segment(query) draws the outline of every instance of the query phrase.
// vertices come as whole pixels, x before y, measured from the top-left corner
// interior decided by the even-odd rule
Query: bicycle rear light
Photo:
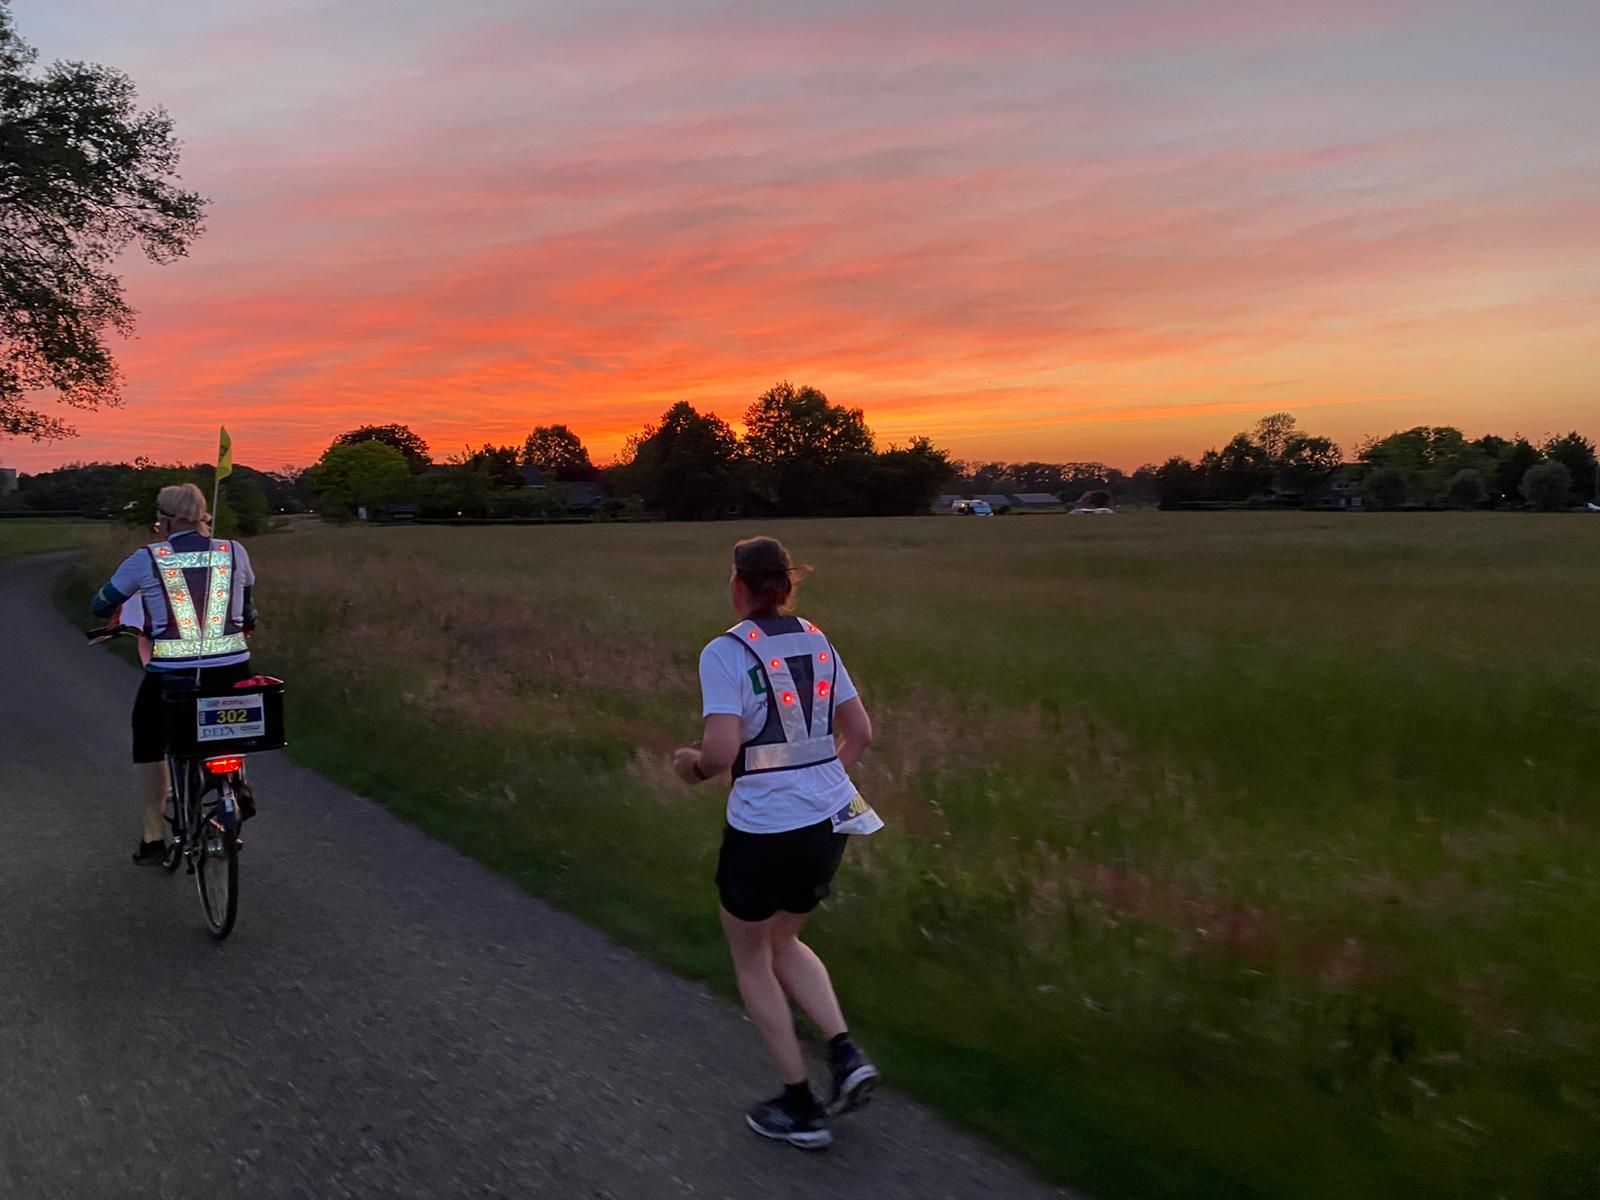
[[[241,769],[244,761],[243,756],[232,756],[207,759],[204,765],[207,772],[213,775],[222,776],[232,774]]]

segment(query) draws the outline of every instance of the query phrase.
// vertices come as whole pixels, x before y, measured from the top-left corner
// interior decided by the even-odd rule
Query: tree
[[[520,453],[516,446],[496,446],[486,443],[474,451],[469,449],[451,461],[457,466],[465,466],[486,472],[494,489],[510,490],[523,487],[526,481],[519,463]]]
[[[1447,486],[1445,498],[1448,505],[1452,508],[1463,510],[1474,510],[1482,507],[1487,497],[1488,491],[1483,475],[1477,469],[1464,468],[1454,475]]]
[[[410,481],[410,471],[405,456],[394,447],[378,441],[364,441],[357,444],[335,444],[329,447],[318,464],[310,470],[310,482],[319,495],[325,510],[348,513],[357,508],[393,502],[404,496]]]
[[[261,488],[252,479],[230,476],[223,483],[215,528],[217,536],[252,536],[266,532],[269,522],[269,511],[267,498]]]
[[[610,471],[616,493],[638,495],[648,508],[674,520],[694,520],[718,517],[739,498],[741,487],[738,443],[730,427],[714,414],[700,414],[688,402],[679,402],[667,410],[659,421],[629,439],[621,462]]]
[[[536,466],[548,476],[562,482],[587,481],[597,478],[598,474],[583,443],[565,424],[535,426],[524,442],[520,464]]]
[[[119,71],[81,63],[56,63],[40,76],[32,71],[37,53],[15,35],[8,0],[0,0],[0,433],[42,440],[72,436],[70,426],[29,406],[33,393],[52,389],[60,402],[84,410],[120,403],[120,374],[104,339],[107,329],[130,334],[135,318],[111,265],[135,241],[151,262],[166,264],[180,257],[202,230],[203,199],[177,186],[179,148],[170,119],[162,109],[139,111],[133,82]]]
[[[455,463],[440,471],[429,472],[416,480],[417,496],[420,513],[425,516],[442,518],[461,517],[487,517],[491,513],[497,493],[495,482],[486,465],[480,460],[477,464],[467,460]]]
[[[1408,474],[1411,494],[1427,504],[1443,498],[1450,480],[1462,469],[1477,469],[1486,476],[1494,470],[1494,461],[1476,444],[1468,443],[1461,431],[1453,427],[1434,427],[1421,426],[1391,434],[1381,439],[1370,439],[1358,448],[1358,458],[1379,467],[1393,467]]]
[[[1537,510],[1542,512],[1563,511],[1572,505],[1573,476],[1564,462],[1546,461],[1531,468],[1521,482],[1520,491],[1525,500]]]
[[[1191,461],[1180,456],[1174,456],[1153,470],[1154,492],[1161,508],[1172,509],[1183,503],[1198,499],[1203,491],[1205,480],[1204,473]]]
[[[786,381],[768,390],[748,408],[745,419],[747,430],[742,448],[761,482],[785,515],[849,515],[865,506],[865,499],[855,491],[869,467],[874,445],[862,411],[831,404],[823,393],[809,386],[798,388]]]
[[[1545,457],[1566,466],[1572,478],[1572,499],[1579,502],[1593,495],[1600,499],[1600,477],[1597,473],[1596,443],[1573,430],[1565,435],[1548,438],[1542,449]]]
[[[1400,508],[1406,501],[1410,492],[1411,478],[1407,470],[1394,466],[1380,466],[1368,473],[1362,481],[1362,491],[1367,504],[1386,511]]]
[[[1209,450],[1202,457],[1200,465],[1205,475],[1207,494],[1218,499],[1236,501],[1248,499],[1269,487],[1273,476],[1273,459],[1248,434],[1239,433],[1220,450]]]
[[[1492,457],[1493,464],[1487,476],[1495,503],[1517,503],[1521,500],[1520,484],[1527,472],[1541,460],[1540,452],[1524,436],[1516,435],[1510,441],[1490,436],[1478,440],[1474,445],[1485,455]]]
[[[1278,412],[1261,418],[1256,424],[1252,441],[1262,452],[1268,461],[1274,464],[1280,463],[1285,458],[1288,446],[1292,438],[1305,436],[1296,429],[1296,417],[1286,412]]]
[[[1277,457],[1276,487],[1306,493],[1342,464],[1343,457],[1340,448],[1329,438],[1295,432],[1288,437]]]
[[[872,515],[886,516],[926,514],[953,470],[947,453],[935,447],[928,438],[918,437],[904,448],[892,445],[885,451],[872,456],[864,483],[868,512]]]
[[[389,446],[399,452],[406,460],[410,471],[415,474],[425,471],[432,463],[430,451],[426,442],[407,426],[400,424],[366,425],[339,435],[332,445],[357,445],[368,442],[375,442]]]

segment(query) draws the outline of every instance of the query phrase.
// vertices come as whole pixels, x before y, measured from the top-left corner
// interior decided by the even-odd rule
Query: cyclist
[[[787,550],[773,538],[753,538],[736,544],[729,590],[740,623],[704,647],[699,663],[705,724],[701,746],[676,750],[673,769],[686,783],[706,782],[732,769],[733,781],[717,872],[722,921],[747,1014],[759,1032],[785,1087],[782,1095],[751,1108],[746,1121],[756,1133],[804,1148],[821,1148],[833,1141],[828,1118],[863,1103],[880,1074],[852,1042],[825,965],[799,938],[808,916],[828,893],[851,832],[872,832],[882,824],[856,793],[847,773],[871,743],[871,721],[837,653],[819,629],[788,613],[797,575]],[[810,1087],[790,1008],[791,1001],[802,1009],[827,1040],[834,1084],[825,1111]]]
[[[254,576],[246,549],[236,541],[213,539],[205,497],[197,485],[187,484],[162,488],[157,498],[156,541],[129,555],[94,598],[91,607],[96,618],[109,619],[123,603],[137,596],[142,604],[151,653],[132,710],[132,751],[139,782],[143,831],[132,861],[144,865],[161,864],[167,852],[162,807],[168,792],[164,695],[172,680],[183,677],[205,687],[228,687],[250,675],[247,636],[258,620],[253,601]],[[249,807],[241,801],[241,813],[249,816]]]

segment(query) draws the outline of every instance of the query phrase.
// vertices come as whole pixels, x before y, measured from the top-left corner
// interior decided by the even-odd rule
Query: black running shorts
[[[193,670],[172,671],[146,670],[134,702],[132,714],[132,761],[137,764],[159,763],[164,759],[167,746],[163,690],[164,683],[170,676],[176,682],[192,683],[196,677]],[[247,663],[205,668],[199,671],[199,685],[206,688],[230,686],[251,676],[251,666]]]
[[[832,880],[840,864],[849,835],[834,833],[830,819],[813,825],[782,833],[754,834],[725,827],[715,880],[723,909],[736,918],[748,922],[764,921],[780,911],[796,914],[810,913],[830,893]]]

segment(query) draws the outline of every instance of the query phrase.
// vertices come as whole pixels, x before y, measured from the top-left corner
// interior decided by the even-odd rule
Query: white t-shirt
[[[841,762],[833,762],[791,770],[747,775],[735,781],[728,800],[727,821],[734,829],[751,833],[777,833],[805,827],[827,819],[851,802],[857,792]],[[699,663],[704,715],[725,714],[741,716],[741,744],[757,736],[766,723],[768,698],[764,676],[753,655],[733,639],[720,635],[703,649]],[[836,649],[832,652],[837,672],[832,690],[835,708],[858,696],[857,691]]]

